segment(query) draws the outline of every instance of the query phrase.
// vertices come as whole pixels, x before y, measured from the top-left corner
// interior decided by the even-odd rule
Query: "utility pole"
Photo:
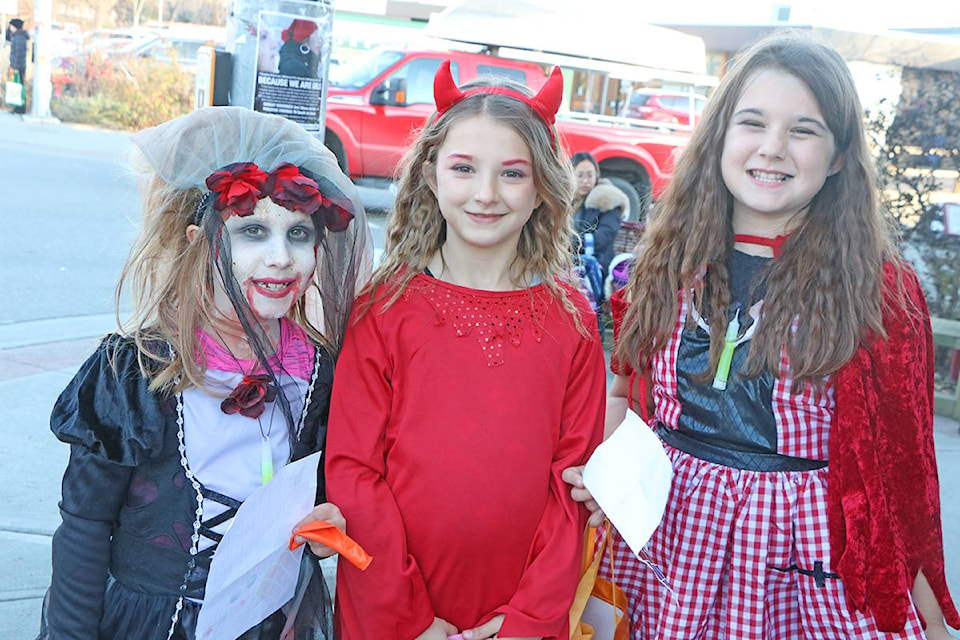
[[[35,61],[34,66],[31,117],[42,121],[53,121],[50,110],[50,101],[52,92],[51,73],[52,35],[51,31],[52,15],[52,0],[35,0],[34,5],[35,39]]]

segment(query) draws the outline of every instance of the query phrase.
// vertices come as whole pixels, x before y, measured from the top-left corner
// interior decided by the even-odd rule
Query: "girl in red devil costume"
[[[607,423],[616,426],[630,401],[656,431],[673,463],[674,479],[665,514],[639,561],[618,537],[616,575],[629,594],[634,639],[949,638],[943,623],[960,624],[945,581],[932,421],[932,340],[926,304],[916,276],[896,253],[875,200],[875,171],[865,143],[861,108],[849,69],[837,52],[800,34],[777,34],[745,51],[718,87],[683,154],[647,234],[624,297],[614,300],[616,346]]]
[[[585,299],[569,282],[570,203],[574,188],[571,171],[552,123],[561,98],[562,78],[557,69],[537,96],[516,83],[478,81],[457,89],[445,62],[434,81],[437,110],[408,154],[388,230],[384,257],[367,291],[360,298],[339,359],[331,409],[327,469],[329,495],[350,523],[350,533],[375,559],[364,573],[339,564],[336,620],[342,640],[444,639],[461,632],[465,638],[568,638],[568,611],[576,588],[586,512],[570,498],[561,481],[561,470],[586,458],[601,439],[605,383],[603,354],[593,314]]]

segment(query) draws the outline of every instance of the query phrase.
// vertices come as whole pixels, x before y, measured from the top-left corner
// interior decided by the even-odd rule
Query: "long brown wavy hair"
[[[525,141],[531,152],[534,184],[542,201],[522,229],[515,261],[528,273],[536,273],[562,304],[582,333],[587,332],[573,303],[556,280],[571,282],[572,265],[569,248],[573,231],[570,205],[575,191],[572,169],[553,126],[549,128],[531,108],[517,99],[498,94],[479,93],[468,97],[451,107],[439,118],[433,115],[403,158],[394,209],[389,218],[382,260],[368,286],[371,302],[377,299],[382,287],[386,294],[386,307],[394,303],[416,274],[421,273],[446,240],[446,224],[428,179],[435,176],[437,154],[452,127],[465,119],[481,116],[510,127]],[[463,85],[462,90],[485,86],[502,86],[529,96],[534,95],[525,85],[503,79],[485,78]]]
[[[866,145],[862,110],[850,71],[838,52],[799,32],[784,31],[766,37],[741,52],[717,88],[678,161],[670,184],[657,204],[626,291],[630,302],[616,350],[616,357],[643,372],[652,356],[670,340],[679,311],[678,292],[696,288],[698,274],[707,273],[694,302],[711,327],[726,327],[730,296],[727,265],[735,244],[732,223],[733,199],[721,176],[721,153],[732,114],[747,82],[763,69],[786,72],[808,85],[834,138],[840,170],[828,178],[783,247],[782,254],[767,267],[763,317],[753,338],[744,375],[756,375],[764,368],[778,374],[782,348],[786,348],[796,391],[807,382],[817,383],[849,361],[869,331],[885,337],[881,319],[882,262],[895,257],[890,226],[878,207],[876,171]],[[711,333],[710,361],[704,379],[715,375],[726,332],[714,329]]]

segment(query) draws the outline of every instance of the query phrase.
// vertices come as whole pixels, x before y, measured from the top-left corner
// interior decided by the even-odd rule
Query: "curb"
[[[117,324],[115,314],[106,314],[25,321],[7,324],[0,324],[0,350],[5,350],[23,347],[100,337],[116,329]]]

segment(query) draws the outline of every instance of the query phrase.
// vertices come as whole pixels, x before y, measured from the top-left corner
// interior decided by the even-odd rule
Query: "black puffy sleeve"
[[[56,401],[51,417],[51,429],[58,439],[72,445],[80,445],[92,453],[110,461],[127,466],[135,466],[145,458],[159,454],[163,447],[164,418],[159,401],[149,389],[149,381],[140,374],[136,345],[132,340],[109,335],[100,345],[97,350],[83,365]]]
[[[110,540],[134,469],[139,461],[161,451],[165,422],[155,395],[150,393],[137,365],[136,348],[132,341],[122,341],[114,336],[107,338],[81,368],[56,401],[51,417],[51,429],[59,439],[71,445],[70,459],[63,477],[60,507],[62,523],[55,532],[52,543],[52,581],[45,608],[43,628],[51,640],[98,638],[110,558]]]

